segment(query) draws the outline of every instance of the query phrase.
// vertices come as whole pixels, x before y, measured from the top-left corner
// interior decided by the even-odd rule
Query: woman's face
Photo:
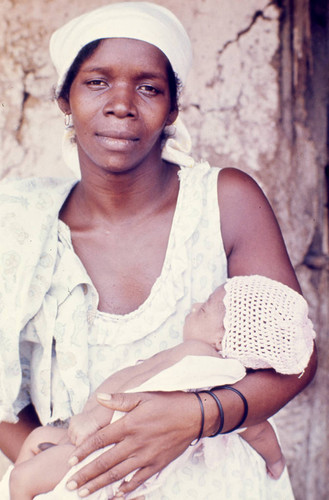
[[[160,161],[161,151],[161,138],[164,127],[172,123],[177,115],[177,110],[171,110],[171,103],[168,80],[168,61],[161,51],[154,46],[142,41],[118,38],[103,40],[92,55],[83,62],[71,86],[68,102],[61,98],[59,102],[61,108],[64,112],[72,114],[82,171],[86,167],[97,166],[116,173],[129,171],[142,164],[151,166]]]

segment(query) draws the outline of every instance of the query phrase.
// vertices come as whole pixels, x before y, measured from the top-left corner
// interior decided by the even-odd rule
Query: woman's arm
[[[300,287],[286,249],[278,223],[266,198],[257,184],[247,175],[235,169],[223,169],[219,175],[218,194],[221,217],[221,227],[225,248],[228,258],[228,276],[260,274],[281,282],[300,293]],[[249,415],[245,425],[253,425],[266,419],[275,413],[303,389],[312,379],[316,370],[316,351],[314,351],[308,366],[301,378],[296,375],[283,376],[271,370],[252,373],[244,380],[235,385],[247,398],[249,406]],[[228,430],[233,422],[237,423],[242,413],[242,403],[240,400],[240,410],[236,407],[237,415],[229,412],[233,408],[229,403],[225,414],[226,424],[223,430]],[[227,397],[231,402],[232,394],[228,395],[228,391],[218,391],[217,394],[224,402]]]
[[[40,426],[40,422],[32,405],[29,405],[20,412],[19,416],[19,420],[16,424],[12,424],[4,422],[0,423],[0,448],[7,457],[14,462],[17,458],[21,448],[26,438],[36,427]]]
[[[111,443],[118,444],[72,477],[70,488],[81,487],[92,492],[107,484],[124,477],[134,470],[139,469],[129,483],[124,483],[120,490],[125,493],[130,492],[181,454],[198,435],[200,427],[200,408],[194,394],[174,393],[117,394],[104,404],[114,410],[126,411],[127,415],[110,426],[105,427],[77,448],[72,459],[72,463],[82,459],[93,451]],[[264,195],[255,182],[248,175],[233,169],[224,169],[219,176],[218,196],[221,215],[221,229],[227,256],[229,276],[259,274],[281,282],[300,292],[300,288],[290,261],[275,217]],[[249,413],[245,425],[255,425],[277,412],[312,380],[316,367],[316,355],[314,351],[309,364],[302,377],[280,375],[271,370],[264,370],[250,374],[235,386],[242,392],[248,401]],[[230,390],[218,390],[217,394],[222,403],[225,415],[224,431],[231,429],[239,422],[243,413],[243,406],[239,397]],[[208,395],[202,395],[206,414],[203,436],[209,436],[217,430],[220,423],[216,404]]]
[[[262,275],[283,283],[296,291],[301,292],[296,276],[288,255],[278,223],[268,201],[259,187],[251,177],[239,170],[227,168],[221,171],[219,175],[218,190],[218,195],[221,218],[221,228],[224,245],[228,261],[228,273],[229,277],[240,275]]]

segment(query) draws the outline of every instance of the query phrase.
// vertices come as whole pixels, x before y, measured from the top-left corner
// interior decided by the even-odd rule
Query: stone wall
[[[250,173],[261,183],[276,211],[292,259],[311,307],[311,314],[319,334],[320,358],[319,375],[314,383],[283,410],[277,418],[297,500],[326,499],[326,480],[329,470],[326,448],[328,413],[328,299],[328,271],[314,264],[314,255],[327,253],[323,235],[326,222],[324,215],[323,172],[327,151],[320,133],[314,135],[307,105],[308,68],[312,65],[311,23],[308,0],[272,2],[264,0],[159,0],[154,2],[173,9],[186,27],[193,41],[195,62],[181,104],[182,112],[193,138],[195,155],[209,160],[213,165],[238,167]],[[88,0],[2,0],[0,7],[1,78],[0,83],[1,107],[0,121],[2,135],[0,177],[40,175],[69,175],[61,159],[61,139],[63,119],[52,97],[52,90],[56,77],[48,56],[48,43],[51,32],[67,20],[91,8]],[[106,4],[108,0],[93,0],[94,7]]]

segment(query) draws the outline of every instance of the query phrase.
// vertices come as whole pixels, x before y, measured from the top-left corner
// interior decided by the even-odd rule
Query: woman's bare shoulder
[[[228,259],[229,275],[258,274],[264,275],[282,282],[295,289],[299,289],[296,279],[283,239],[277,220],[268,200],[259,185],[246,173],[234,168],[228,168],[220,171],[218,182],[218,199],[221,218],[221,228],[224,245]]]
[[[228,167],[220,170],[218,177],[218,190],[220,199],[228,196],[231,198],[237,196],[244,198],[251,195],[256,196],[260,196],[266,199],[265,195],[259,185],[250,175],[243,171],[237,168]]]
[[[262,222],[264,225],[276,224],[276,220],[269,203],[266,197],[257,182],[248,174],[236,168],[225,168],[220,171],[218,178],[218,200],[221,217],[221,226],[224,239],[224,243],[230,247],[234,245],[237,241],[241,239],[247,230],[252,231]]]

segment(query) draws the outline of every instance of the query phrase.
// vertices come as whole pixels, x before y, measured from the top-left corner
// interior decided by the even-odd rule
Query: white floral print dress
[[[18,411],[32,400],[42,424],[65,420],[82,409],[89,395],[107,377],[118,370],[151,356],[159,351],[176,345],[182,341],[182,329],[185,317],[194,302],[205,301],[212,291],[227,279],[227,263],[220,230],[220,218],[217,196],[217,179],[219,170],[203,162],[190,169],[184,167],[179,171],[180,189],[163,268],[147,299],[137,310],[123,316],[98,312],[98,294],[72,246],[69,229],[58,217],[58,212],[74,183],[46,180],[15,183],[14,196],[10,184],[0,193],[3,207],[0,213],[0,227],[7,228],[10,234],[7,243],[0,251],[0,259],[7,264],[3,276],[3,292],[0,291],[0,311],[11,297],[11,311],[0,329],[0,339],[5,347],[0,375],[3,404],[0,408],[0,419],[13,422]],[[267,476],[263,459],[236,434],[217,437],[213,439],[214,461],[205,460],[199,448],[189,456],[189,461],[174,469],[161,487],[146,495],[147,499],[167,500],[180,499],[288,500],[293,498],[287,472],[276,482]],[[56,491],[36,497],[42,499],[72,499],[79,498],[75,492],[68,492],[62,481]],[[1,498],[6,499],[8,474],[0,485]],[[108,496],[105,489],[92,495],[91,499],[107,500]],[[6,328],[15,317],[16,330],[9,333]],[[26,257],[27,252],[33,252],[33,257]]]

